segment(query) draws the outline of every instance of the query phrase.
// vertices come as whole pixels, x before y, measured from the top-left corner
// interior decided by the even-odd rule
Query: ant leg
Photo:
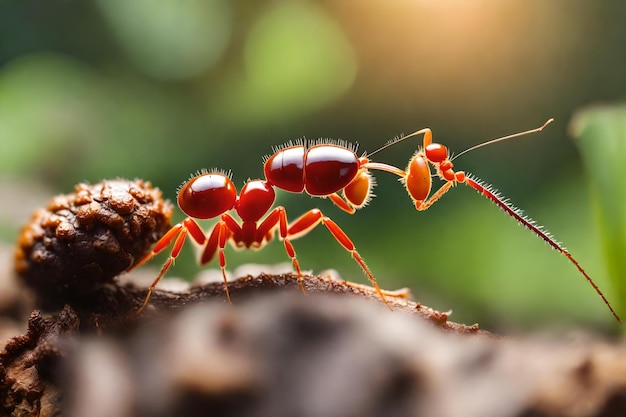
[[[392,309],[379,285],[363,259],[357,251],[354,244],[347,235],[333,220],[326,216],[318,209],[312,209],[306,213],[289,225],[286,241],[288,237],[295,238],[299,237],[307,233],[316,227],[320,222],[324,225],[338,242],[348,251],[359,265],[366,275],[387,307],[391,310]]]
[[[185,229],[189,232],[197,243],[203,244],[206,238],[204,233],[196,222],[190,217],[171,227],[169,231],[164,234],[156,243],[152,251],[126,270],[130,271],[144,264],[152,259],[156,255],[166,249],[181,231]]]
[[[268,236],[272,237],[272,231],[277,225],[279,229],[279,236],[283,242],[286,253],[291,259],[294,270],[295,269],[298,276],[298,281],[302,291],[306,296],[306,291],[304,286],[301,269],[297,257],[295,250],[289,239],[288,226],[285,207],[279,206],[272,210],[259,226],[257,230],[257,241],[262,244],[266,243]]]
[[[204,265],[210,262],[213,258],[217,252],[218,248],[219,228],[219,222],[214,225],[208,238],[200,257],[200,265]]]
[[[415,201],[415,206],[418,211],[423,211],[427,209],[438,200],[455,185],[455,181],[448,181],[440,188],[429,198],[425,201]]]
[[[149,261],[157,254],[161,252],[170,245],[175,238],[180,234],[182,229],[184,228],[183,223],[178,223],[170,228],[157,242],[151,252],[146,255],[136,263],[132,265],[126,271],[130,271],[141,266]]]
[[[404,299],[408,299],[411,297],[411,293],[410,289],[406,288],[395,290],[387,290],[381,289],[381,292],[385,295],[391,297]],[[367,289],[368,287],[362,284],[347,281],[342,279],[341,282],[345,285],[356,289],[363,290]]]
[[[336,193],[333,193],[328,196],[331,201],[338,207],[349,214],[354,214],[356,211],[356,209],[348,204],[345,199]]]
[[[163,251],[174,241],[173,247],[169,257],[162,267],[159,274],[149,287],[143,303],[137,311],[137,315],[141,313],[147,305],[154,289],[178,256],[186,240],[187,234],[190,234],[195,241],[200,244],[204,243],[206,239],[204,233],[199,226],[196,221],[190,218],[186,218],[183,222],[179,223],[171,228],[156,244],[153,250],[145,257],[140,260],[136,266],[140,265],[148,261],[155,255]]]
[[[200,260],[201,266],[211,261],[216,252],[218,254],[219,262],[224,284],[225,293],[229,304],[232,304],[229,292],[226,274],[226,260],[224,250],[227,241],[231,236],[232,233],[229,226],[225,220],[226,215],[224,215],[222,220],[216,224],[214,226],[207,240],[207,243],[202,252]],[[237,227],[236,223],[232,217],[230,219],[234,222]]]

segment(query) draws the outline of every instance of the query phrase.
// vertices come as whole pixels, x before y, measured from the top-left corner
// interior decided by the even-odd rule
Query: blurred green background
[[[121,0],[67,1],[0,1],[0,127],[1,239],[11,244],[32,210],[56,193],[69,192],[75,183],[117,177],[138,177],[152,181],[174,200],[177,186],[200,167],[232,170],[235,185],[263,175],[262,156],[289,139],[325,137],[359,142],[359,153],[374,150],[396,135],[431,127],[435,138],[456,153],[479,142],[537,127],[551,116],[557,120],[540,134],[471,152],[455,161],[456,166],[490,183],[563,242],[610,298],[614,293],[608,280],[581,159],[566,129],[575,110],[593,103],[623,100],[626,94],[626,3],[621,1],[543,0],[290,1],[230,2],[223,0]],[[459,186],[423,214],[415,212],[401,184],[390,174],[374,173],[379,182],[371,205],[350,217],[327,201],[283,192],[278,197],[292,218],[318,206],[344,227],[384,288],[410,287],[416,299],[439,310],[454,310],[453,320],[479,323],[486,327],[515,326],[519,328],[572,323],[610,328],[613,318],[592,289],[568,261],[468,187]],[[354,262],[321,227],[295,243],[303,269],[336,268],[345,279],[368,282]],[[259,253],[227,251],[229,269],[246,262],[271,263],[288,261],[281,244],[274,242]],[[374,159],[404,168],[419,142],[409,140],[376,155]],[[190,276],[198,269],[188,248],[169,275]]]

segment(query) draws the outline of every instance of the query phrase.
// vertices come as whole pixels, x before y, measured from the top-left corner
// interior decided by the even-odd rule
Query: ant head
[[[202,219],[209,219],[220,215],[228,211],[234,207],[237,196],[237,190],[228,175],[218,172],[201,172],[184,183],[179,189],[177,198],[180,209],[187,215],[193,218]]]

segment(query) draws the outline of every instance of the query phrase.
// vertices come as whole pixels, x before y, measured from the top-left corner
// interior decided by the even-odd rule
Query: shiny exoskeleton
[[[228,241],[236,247],[259,249],[272,239],[276,231],[298,275],[301,288],[305,291],[300,267],[292,241],[306,234],[320,224],[324,225],[340,245],[348,251],[365,273],[385,304],[391,308],[376,280],[347,234],[318,208],[311,209],[292,222],[288,221],[285,207],[275,206],[275,188],[296,193],[306,193],[312,196],[328,198],[341,209],[352,214],[369,202],[375,182],[369,170],[385,171],[399,176],[417,210],[426,210],[456,184],[465,184],[476,190],[565,256],[584,276],[602,298],[618,321],[621,321],[603,294],[575,259],[544,230],[499,196],[497,192],[476,178],[461,171],[455,171],[447,147],[433,142],[431,129],[423,129],[392,142],[379,150],[414,136],[423,135],[423,143],[411,158],[405,170],[383,163],[369,161],[372,154],[358,157],[352,147],[345,143],[289,144],[277,149],[265,160],[264,169],[265,179],[249,180],[238,193],[229,176],[219,171],[202,171],[181,185],[177,198],[179,207],[188,217],[170,229],[157,243],[152,252],[138,264],[142,264],[174,242],[169,258],[150,287],[140,311],[147,305],[152,291],[177,257],[188,235],[202,247],[200,263],[205,265],[217,254],[224,281],[226,297],[230,301],[225,270],[226,264],[224,249]],[[218,222],[206,234],[194,219],[206,219],[219,218]],[[490,141],[486,144],[541,131],[553,119],[549,119],[542,127]],[[431,194],[433,173],[444,183],[438,190]],[[240,220],[229,213],[233,210]]]

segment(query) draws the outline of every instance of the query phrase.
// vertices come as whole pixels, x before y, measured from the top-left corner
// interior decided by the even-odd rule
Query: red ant
[[[281,206],[272,209],[275,201],[275,188],[295,193],[305,192],[312,196],[328,198],[341,209],[352,214],[369,202],[375,182],[369,170],[385,171],[399,176],[417,210],[426,210],[454,186],[459,183],[465,184],[478,191],[572,262],[598,293],[617,320],[621,320],[601,291],[576,260],[549,234],[501,197],[497,192],[477,178],[462,171],[455,171],[447,149],[444,145],[433,143],[431,130],[426,128],[392,141],[369,155],[357,156],[353,147],[345,142],[332,143],[319,141],[311,145],[289,143],[274,150],[274,154],[264,159],[265,180],[248,180],[238,195],[228,173],[201,171],[184,183],[178,191],[177,199],[179,207],[188,217],[171,228],[156,244],[152,251],[134,266],[139,266],[174,243],[170,256],[151,285],[139,312],[146,307],[153,290],[179,254],[188,235],[203,248],[200,259],[202,265],[209,263],[217,252],[224,281],[226,296],[231,303],[225,271],[226,263],[224,251],[227,241],[239,248],[259,249],[272,239],[276,230],[297,273],[301,290],[305,292],[301,270],[291,241],[305,235],[321,223],[352,256],[367,276],[385,304],[392,309],[376,280],[346,233],[319,209],[311,209],[293,222],[288,224],[285,208]],[[400,141],[423,134],[423,144],[412,157],[405,171],[391,165],[370,161],[370,156]],[[554,119],[549,119],[541,127],[490,141],[470,148],[458,155],[489,144],[542,131]],[[195,219],[209,219],[220,216],[220,219],[206,235]],[[444,184],[431,196],[432,178],[431,166]],[[240,222],[227,212],[236,210]]]

